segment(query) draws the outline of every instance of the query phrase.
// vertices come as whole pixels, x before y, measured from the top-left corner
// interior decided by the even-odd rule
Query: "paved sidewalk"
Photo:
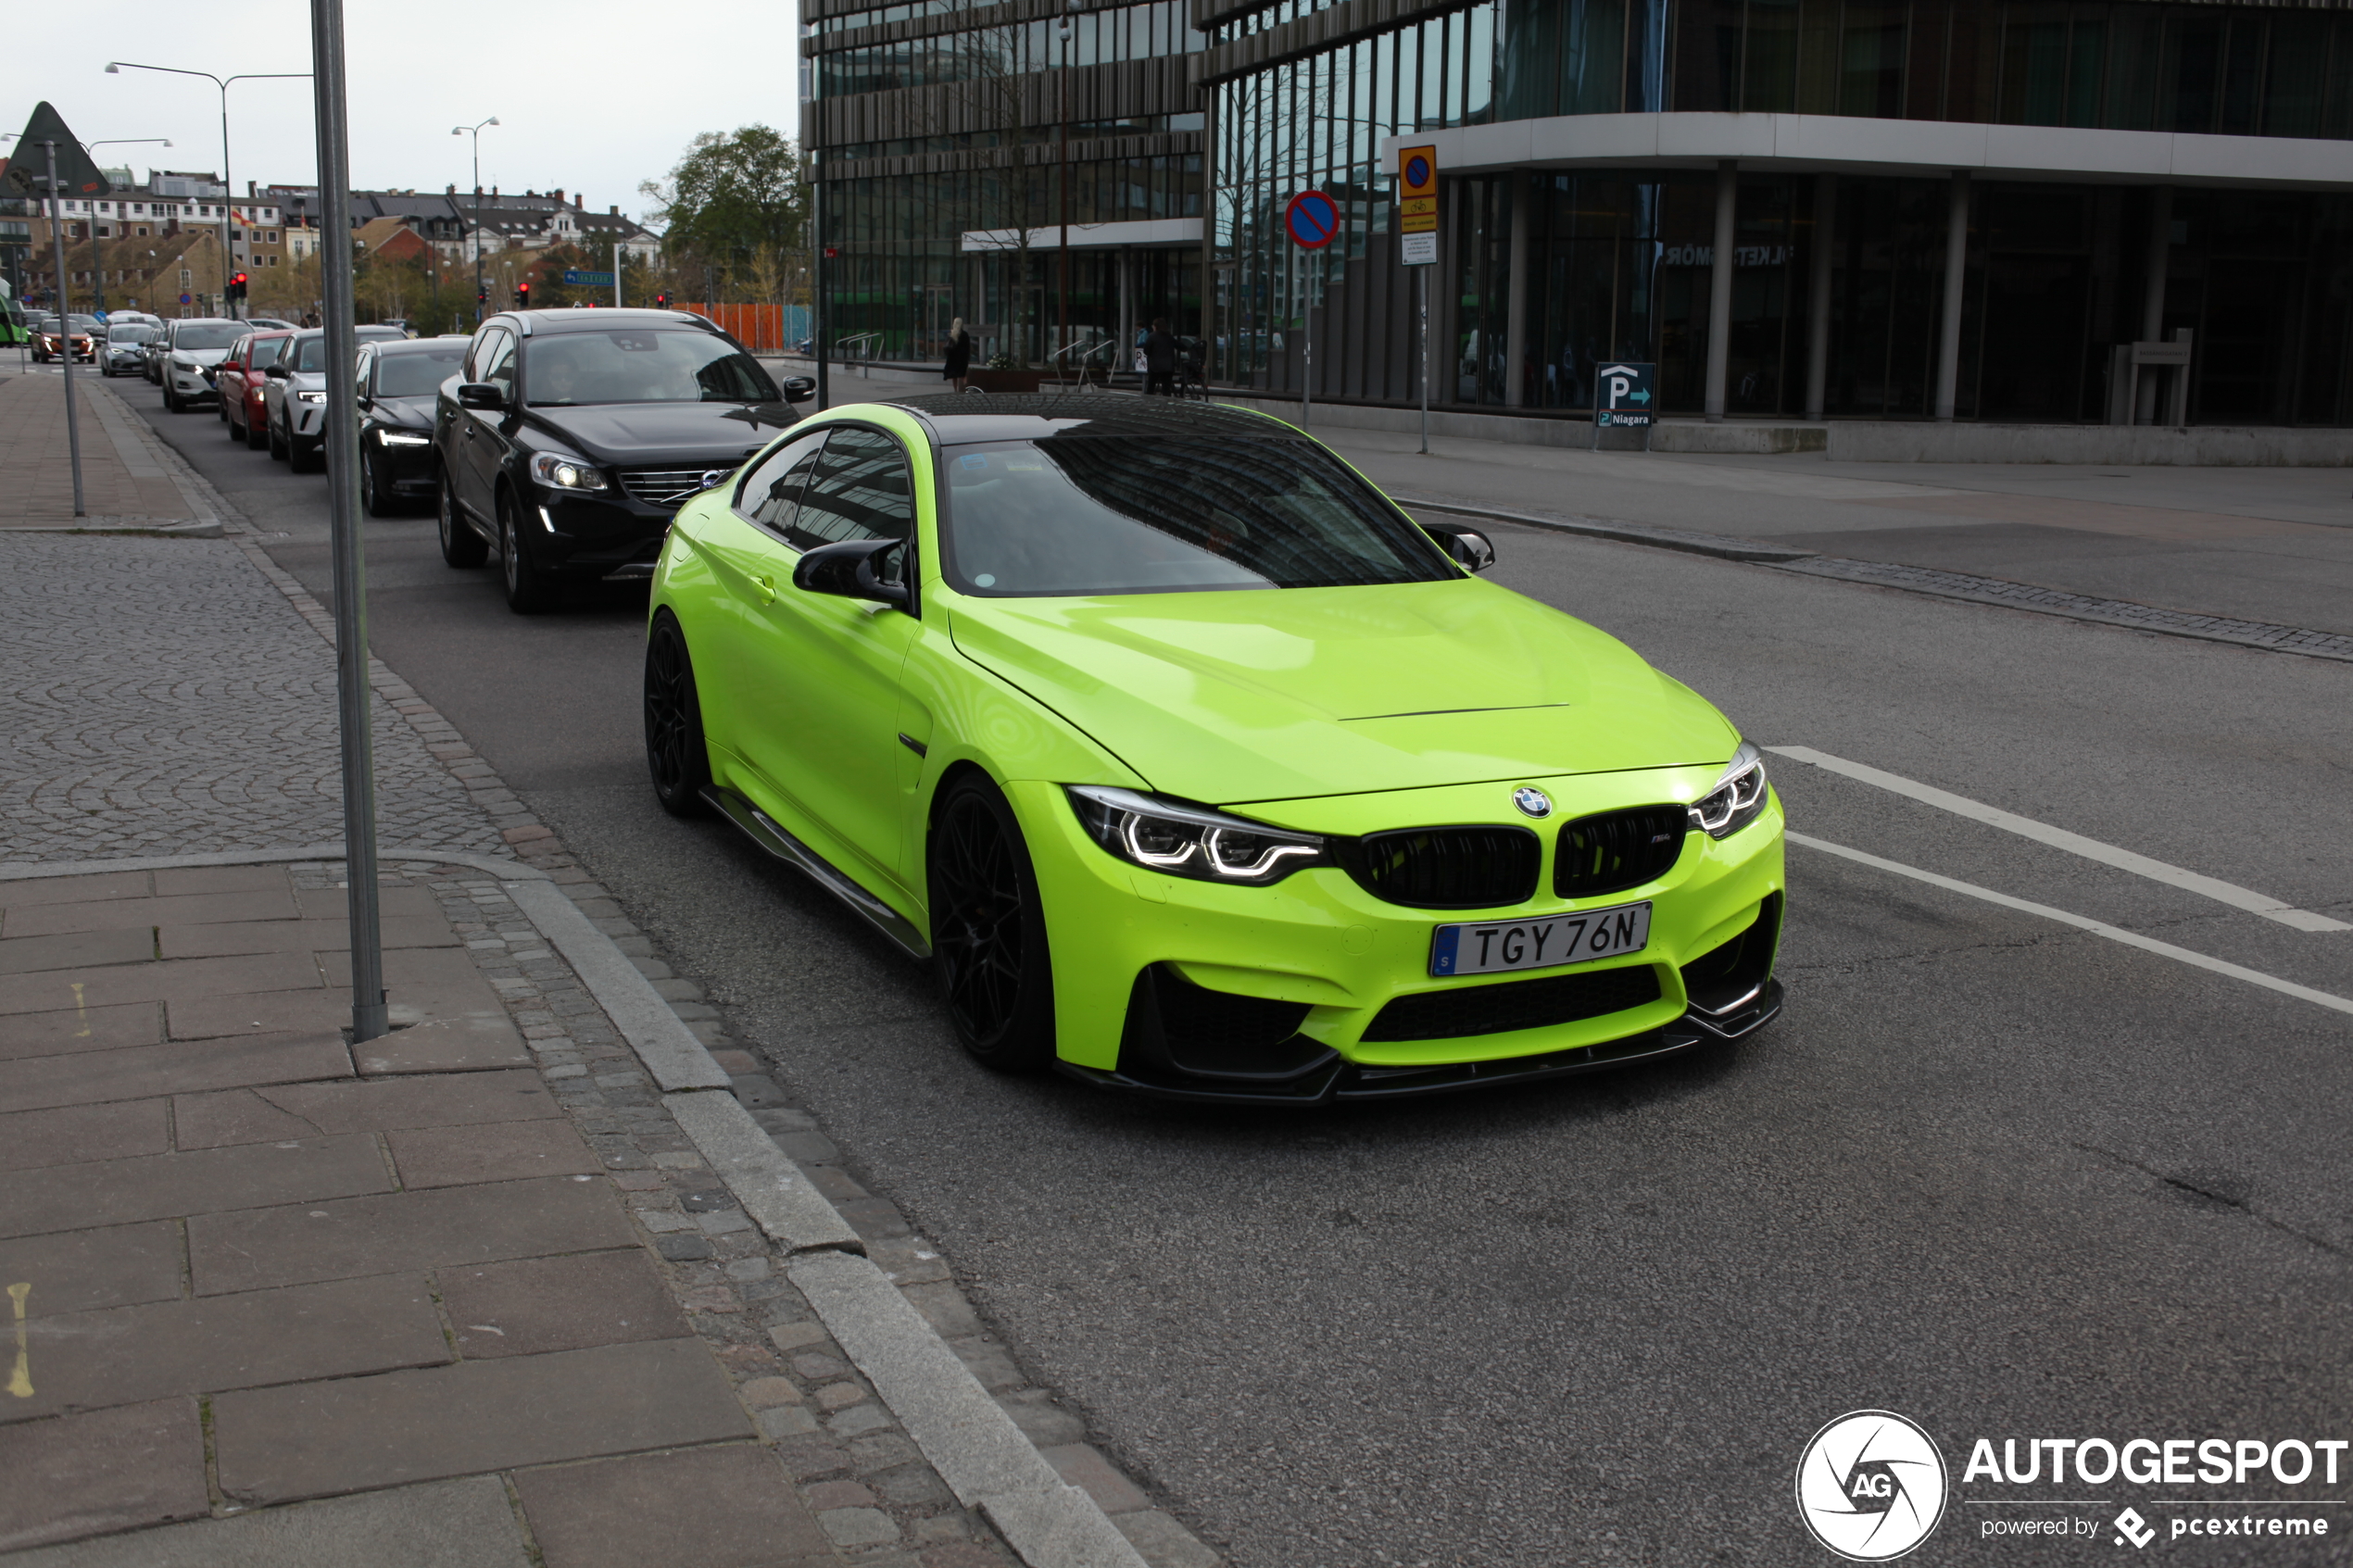
[[[53,374],[0,374],[0,529],[166,525],[191,521],[193,514],[178,484],[131,432],[131,418],[94,370],[75,374],[73,384],[79,414],[85,517],[75,519],[62,377]]]
[[[353,1050],[342,1041],[345,894],[329,864],[182,869],[0,882],[0,1152],[10,1200],[0,1219],[0,1279],[22,1316],[0,1429],[0,1550],[83,1540],[9,1562],[52,1568],[175,1562],[544,1564],[550,1568],[835,1562],[1003,1563],[781,1274],[775,1250],[696,1153],[610,1023],[480,871],[412,863],[383,888],[395,1033]],[[330,1498],[287,1515],[245,1512]]]

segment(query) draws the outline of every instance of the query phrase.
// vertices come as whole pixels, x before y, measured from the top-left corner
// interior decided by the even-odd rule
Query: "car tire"
[[[247,432],[235,420],[227,415],[224,400],[223,422],[228,439],[234,443],[243,445],[248,443]]]
[[[1002,793],[983,774],[968,773],[950,785],[936,815],[926,860],[934,970],[951,1024],[967,1053],[989,1070],[1016,1074],[1042,1070],[1054,1057],[1053,988],[1051,956],[1036,876],[1018,822]]]
[[[166,411],[176,415],[182,411],[182,407],[169,383],[165,383],[163,386],[163,405]]]
[[[442,557],[448,567],[459,569],[479,568],[487,557],[487,545],[459,513],[458,505],[450,481],[445,471],[440,477],[438,486],[438,530]]]
[[[290,433],[288,436],[289,460],[290,469],[297,474],[324,469],[323,440],[316,443],[305,443],[298,437]]]
[[[501,578],[509,608],[519,615],[537,615],[554,608],[555,593],[553,582],[533,570],[516,521],[512,501],[502,494],[497,506]]]
[[[249,414],[244,424],[245,439],[249,449],[258,450],[267,446],[267,435],[265,430],[253,427]]]
[[[370,516],[381,518],[391,515],[396,508],[396,498],[383,479],[373,455],[363,446],[360,453],[359,487],[362,506]]]
[[[267,444],[270,456],[274,460],[290,460],[290,454],[286,442],[283,439],[278,425],[273,421],[268,421],[267,426]]]
[[[711,784],[707,742],[699,710],[698,694],[684,634],[674,617],[665,610],[657,615],[648,645],[643,701],[648,763],[656,798],[665,811],[675,817],[691,818],[708,814],[709,807],[701,792]]]

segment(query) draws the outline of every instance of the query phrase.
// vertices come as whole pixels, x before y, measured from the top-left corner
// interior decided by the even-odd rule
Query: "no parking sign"
[[[1336,204],[1321,191],[1307,190],[1291,196],[1285,214],[1286,225],[1292,242],[1304,250],[1319,250],[1328,245],[1336,236],[1340,225]]]

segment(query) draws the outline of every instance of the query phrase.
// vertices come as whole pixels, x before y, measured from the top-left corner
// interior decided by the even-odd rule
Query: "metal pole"
[[[1816,177],[1812,251],[1809,259],[1808,364],[1805,417],[1810,420],[1822,420],[1826,410],[1835,221],[1837,192],[1835,174],[1824,173]]]
[[[1718,161],[1704,406],[1705,421],[1721,423],[1726,412],[1730,317],[1733,274],[1737,177],[1734,160],[1725,159]]]
[[[1950,422],[1956,417],[1970,201],[1969,177],[1967,170],[1954,171],[1949,190],[1945,272],[1932,417],[1938,421]]]
[[[1068,82],[1073,25],[1067,14],[1061,23],[1062,69],[1059,74],[1058,150],[1059,200],[1061,223],[1058,277],[1058,350],[1066,352],[1070,340],[1069,304],[1069,235],[1070,191]]]
[[[379,1037],[388,1031],[381,942],[372,768],[364,556],[359,521],[353,267],[349,232],[348,157],[343,0],[311,0],[318,156],[323,229],[332,241],[322,255],[327,393],[325,420],[338,669],[338,692],[351,968],[352,1044]]]
[[[1429,320],[1428,291],[1429,265],[1425,265],[1416,269],[1419,278],[1419,313],[1421,374],[1420,379],[1420,455],[1428,455]]]
[[[826,306],[826,248],[824,220],[824,183],[812,177],[811,189],[812,251],[811,266],[812,289],[811,345],[816,360],[816,405],[821,410],[830,407]]]
[[[44,140],[51,208],[52,234],[59,305],[62,384],[66,407],[73,491],[73,515],[77,518],[86,516],[78,431],[78,415],[71,384],[73,353],[70,324],[70,297],[67,290],[66,255],[63,237],[63,213],[56,156],[56,143]]]
[[[1302,429],[1312,428],[1313,339],[1314,288],[1319,265],[1318,253],[1307,253],[1308,280],[1302,296],[1302,324],[1303,339],[1302,379]]]
[[[616,239],[613,246],[614,307],[623,308],[623,278],[622,273],[623,251],[621,243]]]
[[[222,207],[223,270],[221,276],[222,312],[231,319],[237,319],[236,305],[227,295],[229,274],[234,270],[233,232],[230,220],[233,200],[233,185],[231,179],[229,126],[226,100],[227,82],[220,83],[220,111],[223,159],[222,169],[224,203]]]

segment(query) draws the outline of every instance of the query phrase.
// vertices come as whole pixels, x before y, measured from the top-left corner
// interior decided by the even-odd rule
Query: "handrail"
[[[854,345],[877,343],[884,334],[879,330],[852,335],[847,338],[837,338],[834,345],[834,356],[847,363],[856,357],[851,351]],[[867,365],[861,365],[862,376],[871,377],[871,368]]]
[[[1049,363],[1075,354],[1080,357],[1075,361],[1065,360],[1064,364],[1056,368],[1057,385],[1066,385],[1070,383],[1064,373],[1074,362],[1076,368],[1077,384],[1083,390],[1095,384],[1088,380],[1087,359],[1098,352],[1116,353],[1116,339],[1106,336],[1067,344],[1046,356]],[[1102,389],[1109,390],[1108,372],[1107,369]]]

